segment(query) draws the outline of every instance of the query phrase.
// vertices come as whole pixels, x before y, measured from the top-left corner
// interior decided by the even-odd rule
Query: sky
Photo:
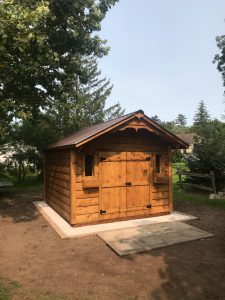
[[[225,0],[120,0],[108,13],[102,23],[102,29],[99,36],[108,40],[108,45],[111,49],[108,55],[100,59],[99,66],[102,71],[102,75],[108,77],[114,86],[111,95],[107,101],[108,106],[112,105],[118,101],[127,113],[141,109],[150,117],[157,114],[162,121],[173,121],[180,112],[188,118],[188,124],[191,124],[199,102],[203,99],[212,117],[220,118],[225,109],[224,92],[221,75],[212,62],[214,57],[219,51],[214,37],[225,34]]]

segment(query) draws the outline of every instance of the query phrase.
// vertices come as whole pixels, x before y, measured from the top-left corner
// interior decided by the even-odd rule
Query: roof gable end
[[[71,146],[79,147],[84,144],[110,131],[117,130],[124,130],[128,128],[132,128],[136,130],[143,129],[147,130],[161,136],[165,140],[172,145],[178,148],[187,148],[188,144],[178,137],[165,129],[144,114],[142,110],[137,111],[126,115],[112,120],[107,121],[103,123],[86,128],[80,130],[72,135],[57,142],[49,147],[48,149],[57,148],[63,148]]]

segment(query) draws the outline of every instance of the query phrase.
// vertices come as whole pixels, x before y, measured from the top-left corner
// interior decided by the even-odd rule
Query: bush
[[[204,173],[209,173],[210,171],[214,171],[216,186],[218,190],[225,186],[225,124],[217,120],[212,120],[205,123],[197,128],[196,129],[197,136],[195,137],[195,141],[194,145],[193,154],[186,156],[186,162],[191,172]],[[204,180],[196,178],[192,180],[204,181]]]

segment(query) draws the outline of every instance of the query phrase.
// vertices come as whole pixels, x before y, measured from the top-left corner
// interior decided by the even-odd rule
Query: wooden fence
[[[183,189],[184,185],[190,187],[197,188],[211,192],[214,192],[212,193],[216,194],[216,189],[214,173],[212,170],[209,174],[200,174],[191,172],[187,172],[177,168],[177,173],[176,173],[179,177],[179,181],[178,183],[180,192]],[[198,184],[189,183],[189,182],[182,181],[182,176],[196,177],[201,178],[208,178],[209,180],[209,185],[211,186],[205,186]]]

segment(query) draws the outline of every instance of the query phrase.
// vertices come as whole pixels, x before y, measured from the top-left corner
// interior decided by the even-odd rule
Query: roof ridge
[[[78,133],[85,130],[86,129],[92,128],[99,125],[104,124],[108,122],[111,122],[121,118],[124,118],[132,115],[138,112],[140,112],[144,113],[143,110],[136,110],[138,111],[134,111],[134,112],[123,115],[122,116],[107,120],[103,122],[99,123],[89,126],[81,128],[66,136],[56,141],[56,143],[57,143],[64,140],[65,139],[69,138]],[[50,147],[55,144],[55,142],[51,144],[48,146]]]

